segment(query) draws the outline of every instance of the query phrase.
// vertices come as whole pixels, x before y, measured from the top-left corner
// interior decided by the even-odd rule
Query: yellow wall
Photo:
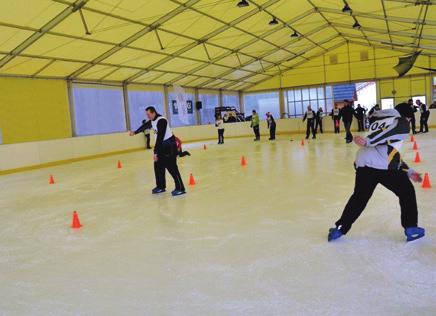
[[[312,58],[307,62],[289,71],[283,73],[281,77],[278,76],[248,89],[248,91],[256,91],[271,90],[290,87],[316,85],[331,83],[372,80],[379,81],[378,98],[392,97],[396,98],[396,103],[412,96],[421,95],[426,94],[428,104],[431,99],[431,83],[432,75],[427,71],[414,67],[404,78],[398,79],[397,74],[393,68],[398,63],[398,57],[406,55],[405,53],[396,51],[370,47],[354,44],[344,44],[344,45],[321,56]],[[436,57],[419,56],[415,64],[416,66],[436,68]],[[366,52],[368,56],[368,60],[361,62],[361,52]],[[332,56],[337,58],[337,64],[329,63]],[[395,95],[391,94],[393,90],[397,93]]]
[[[60,80],[24,79],[20,78],[0,78],[0,126],[3,144],[72,137],[66,81]]]

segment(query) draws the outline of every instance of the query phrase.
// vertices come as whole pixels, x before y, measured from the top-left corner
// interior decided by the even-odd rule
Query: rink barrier
[[[46,168],[88,160],[137,152],[145,150],[145,141],[141,134],[131,138],[125,133],[120,133],[79,137],[68,138],[45,141],[0,145],[0,175],[4,175]],[[173,128],[175,135],[182,139],[184,144],[211,141],[217,140],[217,129],[212,125],[199,125]],[[306,124],[299,119],[283,119],[277,121],[277,135],[292,135],[304,133]],[[254,136],[249,126],[249,122],[226,124],[225,139],[249,138]],[[333,133],[333,121],[327,117],[324,121],[324,133]],[[261,121],[261,136],[268,136],[266,121]],[[356,120],[353,120],[353,130],[356,130],[355,126]],[[343,127],[340,132],[343,133]]]

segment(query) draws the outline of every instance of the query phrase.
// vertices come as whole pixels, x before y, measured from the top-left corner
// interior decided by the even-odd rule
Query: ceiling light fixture
[[[249,3],[245,0],[241,0],[237,5],[237,7],[241,8],[244,7],[248,7],[249,5]]]
[[[353,29],[360,29],[361,27],[361,25],[356,21],[353,25]]]
[[[273,17],[271,21],[270,20],[269,25],[273,26],[271,25],[277,25],[279,23],[276,18],[277,17]]]
[[[299,35],[297,32],[297,31],[294,30],[294,33],[290,36],[295,38],[300,36]]]
[[[345,4],[342,10],[342,12],[346,13],[350,13],[350,15],[352,11],[349,5],[347,4]]]

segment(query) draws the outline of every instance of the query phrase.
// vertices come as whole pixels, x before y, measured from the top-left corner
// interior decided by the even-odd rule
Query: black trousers
[[[321,134],[322,132],[323,134],[322,118],[318,119],[316,119],[315,133],[319,132],[318,131],[318,127]]]
[[[316,137],[315,126],[315,119],[311,118],[313,119],[307,119],[306,134],[306,139],[309,138],[310,132],[312,132],[313,139],[314,138]]]
[[[351,141],[353,140],[353,136],[351,132],[351,127],[352,121],[344,121],[344,126],[346,133],[346,139],[347,141]]]
[[[359,133],[361,131],[365,131],[364,124],[364,119],[363,117],[361,118],[356,119],[358,120],[358,129]]]
[[[415,133],[416,135],[416,120],[414,114],[410,121],[411,129],[414,135]]]
[[[151,148],[150,143],[150,134],[145,134],[146,142],[146,148],[149,149]]]
[[[258,124],[257,126],[253,126],[253,129],[255,136],[256,139],[260,139],[260,129]]]
[[[359,167],[356,171],[355,185],[353,194],[346,205],[341,217],[336,223],[336,225],[344,235],[348,232],[353,224],[364,210],[376,187],[379,183],[398,196],[401,209],[401,223],[404,228],[412,227],[416,227],[418,223],[418,215],[416,197],[414,188],[406,172],[398,170],[382,170],[366,167]],[[383,204],[379,207],[383,210]]]
[[[340,133],[340,121],[339,117],[334,117],[333,122],[334,120],[334,132],[336,133]]]
[[[224,129],[218,129],[218,144],[223,144],[224,142]]]
[[[175,183],[175,189],[184,191],[185,189],[179,170],[177,164],[177,158],[178,154],[177,149],[177,145],[174,137],[173,137],[163,142],[161,149],[161,152],[158,153],[158,160],[154,162],[154,167],[156,182],[156,186],[162,189],[166,189],[166,181],[165,172],[167,169],[173,179]]]
[[[428,116],[426,112],[425,114],[421,115],[420,120],[420,132],[428,132],[428,122],[429,114]]]
[[[276,124],[271,124],[270,127],[270,138],[268,139],[273,140],[275,139],[276,129]]]

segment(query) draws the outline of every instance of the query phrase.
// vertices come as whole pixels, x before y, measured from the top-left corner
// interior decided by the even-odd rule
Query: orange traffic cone
[[[55,182],[53,175],[50,175],[49,180],[49,184],[54,184]]]
[[[414,160],[415,163],[420,163],[421,162],[421,158],[420,157],[419,152],[416,152],[415,162]]]
[[[418,147],[416,141],[415,141],[413,146],[413,150],[418,150]]]
[[[196,184],[195,180],[191,172],[189,180],[189,185],[193,186],[194,185]]]
[[[427,173],[425,173],[424,179],[422,183],[422,187],[425,188],[431,188],[431,184],[429,178],[429,174]]]
[[[414,135],[411,135],[410,142],[415,142],[415,138]]]
[[[304,146],[305,144],[304,139],[302,139],[300,143],[301,146]]]
[[[204,144],[203,149],[206,150],[207,150],[207,146],[208,145]]]
[[[122,168],[122,164],[121,161],[118,161],[117,166],[118,169],[121,169]]]
[[[75,229],[77,229],[81,227],[82,227],[82,226],[79,219],[78,215],[76,211],[74,211],[73,214],[72,223],[71,227]]]
[[[246,166],[246,161],[244,156],[242,156],[241,159],[241,166]]]

